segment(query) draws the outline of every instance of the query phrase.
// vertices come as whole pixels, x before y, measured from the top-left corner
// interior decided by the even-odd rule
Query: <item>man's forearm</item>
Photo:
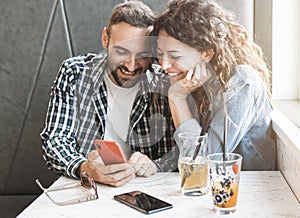
[[[153,161],[156,164],[158,172],[171,172],[177,169],[178,165],[178,160],[179,152],[177,146],[175,146],[170,152],[166,154],[162,157]]]

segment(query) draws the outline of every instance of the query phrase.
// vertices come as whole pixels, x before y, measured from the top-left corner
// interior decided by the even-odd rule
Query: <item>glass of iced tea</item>
[[[207,194],[209,187],[208,188],[209,180],[208,173],[207,150],[207,134],[201,137],[199,132],[186,132],[179,134],[179,138],[180,142],[178,146],[180,151],[178,163],[178,167],[180,175],[181,192],[185,195],[192,196],[201,196]],[[194,153],[197,149],[196,154]]]
[[[236,207],[237,203],[239,186],[240,175],[242,160],[242,156],[238,154],[232,153],[227,153],[224,158],[223,153],[217,153],[215,154],[211,154],[207,156],[209,165],[210,184],[212,193],[213,203],[213,209],[218,215],[225,214],[230,214],[236,211]]]

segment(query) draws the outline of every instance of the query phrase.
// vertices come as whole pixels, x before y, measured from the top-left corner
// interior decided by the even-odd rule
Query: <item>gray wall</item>
[[[109,16],[114,5],[123,1],[119,0],[101,0],[65,0],[66,15],[69,25],[69,42],[62,14],[62,4],[55,0],[28,0],[24,1],[16,0],[0,0],[0,56],[0,134],[0,195],[9,194],[32,194],[40,192],[35,183],[35,178],[39,178],[45,185],[49,185],[57,176],[46,168],[42,155],[41,144],[39,135],[44,123],[51,84],[56,75],[61,62],[66,58],[88,52],[98,53],[101,49],[100,38],[102,29],[108,21]],[[239,14],[241,22],[246,25],[251,34],[253,30],[253,0],[223,0],[225,5]],[[160,12],[168,0],[145,0],[155,11]]]
[[[0,111],[0,205],[1,217],[14,217],[20,212],[41,192],[34,181],[38,177],[46,187],[50,185],[58,176],[46,168],[42,155],[41,143],[39,134],[43,128],[51,85],[63,60],[67,58],[88,52],[97,53],[102,50],[100,41],[102,29],[107,23],[113,7],[123,0],[84,0],[0,0],[0,7]],[[239,19],[246,27],[252,36],[254,27],[253,20],[254,0],[217,0],[227,8],[237,13]],[[159,14],[169,0],[143,0]],[[67,19],[68,28],[64,25]]]
[[[272,14],[273,0],[255,0],[254,11],[255,11],[254,20],[254,27],[255,37],[254,35],[255,40],[262,48],[265,54],[270,66],[272,66]]]
[[[12,0],[1,0],[0,5],[0,17],[0,48],[1,52],[0,65],[0,124],[0,149],[0,194],[31,194],[40,192],[35,183],[35,178],[39,178],[46,185],[50,184],[57,176],[45,167],[45,163],[42,157],[41,142],[39,136],[45,118],[51,84],[57,73],[60,64],[65,59],[73,55],[77,55],[88,52],[96,53],[102,50],[100,39],[102,29],[108,21],[111,11],[115,4],[122,2],[122,0],[112,0],[108,1],[100,0],[65,0],[64,4],[69,25],[70,41],[67,40],[66,30],[62,13],[62,5],[60,1],[52,0],[28,0],[24,1]],[[167,1],[156,0],[144,1],[156,6],[151,8],[159,11]]]

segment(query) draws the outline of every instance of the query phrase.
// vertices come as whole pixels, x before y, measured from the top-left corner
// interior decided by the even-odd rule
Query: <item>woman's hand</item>
[[[199,63],[192,69],[188,70],[186,77],[178,81],[174,82],[173,82],[168,91],[168,95],[171,100],[176,101],[176,99],[181,100],[186,99],[186,98],[189,94],[194,92],[197,89],[202,86],[204,82],[208,79],[208,73],[207,75],[206,65],[204,61],[202,61],[200,65]]]
[[[171,112],[175,127],[176,128],[182,124],[183,122],[192,118],[192,115],[189,106],[187,102],[187,96],[203,85],[203,84],[208,78],[208,74],[207,74],[205,62],[204,61],[200,64],[196,64],[195,68],[188,71],[186,77],[172,84],[169,89],[168,92],[169,103]]]

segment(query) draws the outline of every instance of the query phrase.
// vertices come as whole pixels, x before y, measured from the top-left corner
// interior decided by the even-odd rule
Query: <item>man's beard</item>
[[[129,71],[124,65],[119,65],[114,69],[113,70],[109,62],[108,63],[108,73],[111,73],[115,81],[120,87],[127,88],[133,87],[135,85],[141,80],[141,76],[146,70],[141,67],[138,68],[133,71]],[[117,74],[119,70],[121,74],[128,75],[132,75],[132,77],[130,78],[123,78]]]

